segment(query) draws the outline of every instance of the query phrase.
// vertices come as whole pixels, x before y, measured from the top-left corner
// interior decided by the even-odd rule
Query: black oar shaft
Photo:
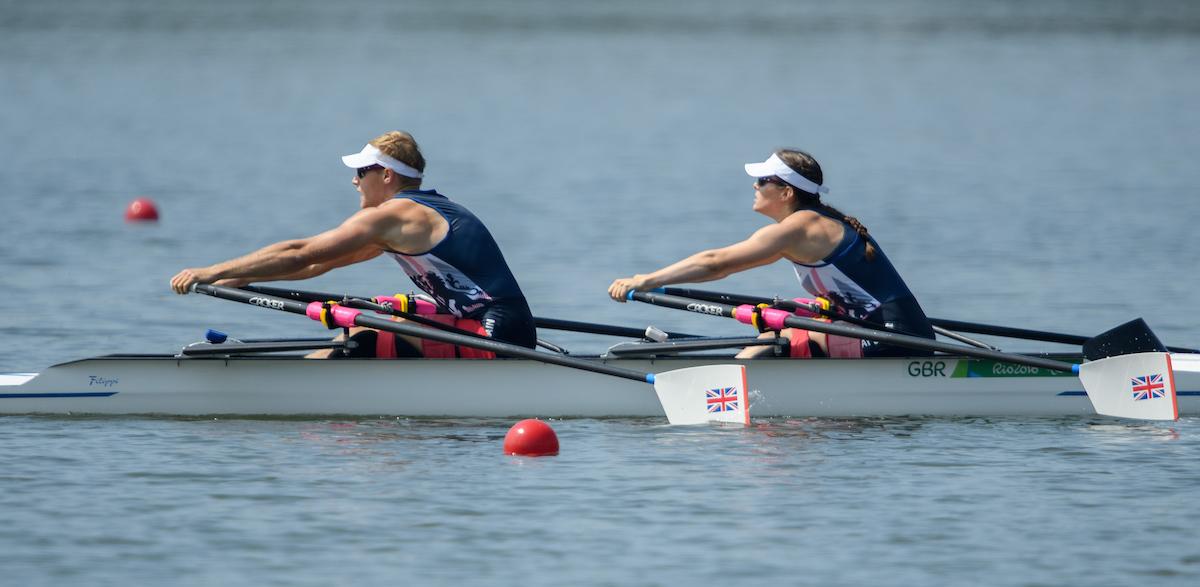
[[[714,350],[753,346],[775,346],[787,348],[789,342],[787,338],[781,338],[735,337],[737,338],[704,338],[688,339],[658,343],[629,342],[616,345],[608,349],[607,354],[615,356],[647,355],[662,354],[676,354],[681,352]]]
[[[1075,372],[1075,365],[1063,361],[1005,353],[981,348],[950,344],[939,341],[882,330],[868,329],[850,325],[820,321],[793,315],[784,319],[784,326],[854,338],[870,340],[907,348],[934,351],[1068,372]],[[651,304],[703,314],[733,317],[737,306],[713,301],[704,301],[671,295],[647,292],[631,292],[631,299]]]
[[[592,323],[544,317],[534,317],[536,328],[568,331],[631,338],[645,338],[645,330],[635,328]],[[699,338],[698,335],[674,332],[665,332],[671,338]]]
[[[244,286],[239,289],[265,294],[277,297],[307,302],[319,301],[323,302],[332,301],[340,301],[348,297],[353,297],[334,293],[300,290],[253,284]]]
[[[762,297],[690,288],[670,287],[663,287],[662,292],[668,295],[677,296],[708,301],[738,305],[756,305],[766,303],[773,303],[778,300]]]
[[[1048,332],[984,324],[937,318],[930,318],[931,324],[955,331],[998,336],[1009,338],[1076,345],[1081,345],[1089,339],[1089,337],[1063,333]]]
[[[346,346],[344,342],[334,342],[327,338],[320,341],[264,342],[240,342],[213,344],[206,344],[182,349],[180,354],[186,356],[205,356],[297,351],[303,350],[340,349]]]
[[[645,330],[635,328],[534,316],[535,326],[543,329],[567,331],[630,338],[645,338]],[[317,301],[338,301],[348,299],[367,299],[359,296],[300,290],[259,285],[248,285],[239,289],[252,291],[278,297],[308,302]],[[696,338],[700,335],[675,332],[665,332],[670,338]]]
[[[866,328],[875,329],[883,329],[883,325],[851,316],[841,315],[816,307],[787,300],[774,300],[752,296],[737,294],[733,294],[685,288],[666,287],[661,290],[668,295],[676,295],[695,299],[740,305],[751,305],[768,304],[774,307],[792,312],[800,308],[804,308],[813,313]],[[893,329],[888,329],[898,333],[913,336],[912,333]]]
[[[935,318],[930,318],[931,323],[942,328],[969,333],[999,336],[1009,338],[1076,345],[1083,345],[1093,338],[1079,335],[1032,330],[994,325]],[[1177,353],[1197,353],[1197,349],[1175,346],[1165,346],[1167,351]]]
[[[1092,337],[1079,335],[1018,328],[932,317],[928,319],[933,326],[959,332],[998,336],[1008,338],[1075,345],[1082,345]],[[744,304],[755,305],[765,303],[773,303],[777,300],[762,297],[689,288],[666,287],[661,289],[667,294],[702,300],[736,304]],[[1197,350],[1185,347],[1167,346],[1167,351],[1181,353],[1196,353]]]
[[[474,338],[449,332],[420,327],[359,312],[354,318],[355,325],[493,352],[499,355],[521,358],[644,382],[653,383],[654,375],[612,366],[601,363],[541,352],[523,347],[489,339]],[[196,284],[194,291],[219,298],[307,316],[308,303],[262,293],[206,284]]]
[[[338,302],[347,307],[370,310],[375,312],[403,317],[408,320],[436,329],[481,339],[486,337],[480,334],[461,329],[418,314],[414,312],[401,312],[389,306],[385,306],[366,298],[333,293],[298,290],[266,286],[248,285],[240,289],[282,298],[306,302]]]

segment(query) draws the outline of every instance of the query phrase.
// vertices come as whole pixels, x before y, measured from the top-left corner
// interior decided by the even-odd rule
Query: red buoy
[[[140,197],[131,202],[127,207],[125,213],[125,220],[128,222],[137,222],[156,221],[160,218],[157,209],[153,201],[148,198]]]
[[[533,457],[558,455],[559,450],[559,443],[555,432],[549,425],[542,421],[535,419],[527,419],[514,424],[505,436],[503,451],[507,455],[529,456]]]

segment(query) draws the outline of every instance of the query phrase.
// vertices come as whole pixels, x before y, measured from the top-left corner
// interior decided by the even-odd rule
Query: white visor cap
[[[423,173],[406,164],[383,153],[375,146],[367,144],[360,152],[342,157],[343,163],[348,167],[357,169],[374,165],[379,165],[392,170],[401,175],[412,178],[423,178]]]
[[[802,191],[813,194],[824,194],[830,192],[826,186],[819,185],[796,172],[782,161],[777,154],[773,154],[766,161],[759,163],[749,163],[744,166],[748,175],[758,178],[776,176]]]

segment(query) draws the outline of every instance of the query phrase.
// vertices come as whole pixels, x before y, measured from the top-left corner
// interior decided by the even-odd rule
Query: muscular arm
[[[336,228],[312,237],[275,243],[245,256],[202,268],[185,269],[171,279],[171,287],[178,293],[187,293],[193,283],[210,283],[220,280],[241,284],[269,279],[296,279],[318,275],[331,269],[375,257],[382,251],[380,243],[386,233],[404,222],[398,217],[374,208],[360,211]]]
[[[781,223],[767,226],[757,231],[745,240],[723,248],[702,251],[649,274],[641,274],[615,280],[609,287],[609,294],[614,300],[623,301],[630,290],[645,290],[672,284],[711,281],[742,271],[774,262],[781,258],[789,242],[802,235],[803,226]]]
[[[303,280],[318,276],[337,268],[365,261],[380,255],[384,250],[371,247],[367,247],[361,250],[333,260],[320,263],[315,263],[294,272],[276,275],[232,278],[219,279],[215,284],[233,287],[240,287],[247,284],[268,281],[282,281]]]

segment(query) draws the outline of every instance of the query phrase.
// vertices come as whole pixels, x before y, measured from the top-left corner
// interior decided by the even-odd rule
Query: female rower
[[[310,279],[337,268],[369,260],[386,253],[398,263],[414,284],[437,301],[439,314],[430,318],[458,330],[529,348],[536,345],[536,329],[528,303],[491,233],[479,218],[462,205],[433,190],[421,190],[426,161],[411,133],[391,130],[368,143],[360,152],[341,157],[344,165],[356,171],[350,181],[358,193],[361,209],[336,227],[315,236],[278,242],[241,257],[205,267],[184,269],[171,279],[172,290],[185,295],[195,283],[214,283],[236,287],[262,281]],[[493,358],[492,352],[357,327],[350,332],[358,346],[348,356],[454,358]],[[310,354],[311,358],[335,358],[343,355],[324,350]]]
[[[790,261],[803,288],[811,295],[831,301],[835,310],[904,333],[933,339],[933,329],[918,302],[864,225],[855,218],[846,215],[821,201],[820,194],[828,193],[820,166],[812,156],[799,150],[779,150],[762,163],[745,164],[746,173],[756,178],[753,210],[776,221],[757,231],[745,240],[727,247],[703,251],[654,272],[615,280],[607,290],[613,299],[624,302],[629,291],[650,289],[678,283],[711,281],[782,259]],[[792,357],[831,356],[835,357],[902,356],[922,353],[890,345],[796,329],[785,329],[780,335],[790,338]],[[769,352],[771,347],[747,347],[737,356],[746,358]]]

